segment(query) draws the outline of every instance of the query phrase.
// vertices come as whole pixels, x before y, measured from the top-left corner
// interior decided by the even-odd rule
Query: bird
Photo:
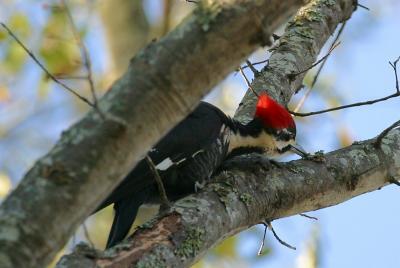
[[[110,248],[124,239],[128,233],[136,217],[139,207],[144,204],[152,204],[161,202],[159,193],[151,164],[154,164],[155,169],[162,181],[168,200],[174,201],[196,191],[208,181],[225,159],[238,155],[253,152],[261,152],[271,158],[278,156],[290,151],[300,154],[305,152],[295,146],[296,128],[295,122],[289,112],[266,93],[262,93],[258,97],[254,117],[247,125],[231,118],[214,105],[203,101],[183,120],[155,145],[147,154],[152,163],[143,158],[97,208],[96,212],[114,203],[115,214],[107,242],[106,248]]]

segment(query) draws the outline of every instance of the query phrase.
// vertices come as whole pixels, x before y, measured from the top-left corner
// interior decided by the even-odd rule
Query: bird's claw
[[[201,190],[205,187],[206,183],[206,182],[204,179],[202,182],[196,181],[194,187],[195,193],[196,193],[200,190]]]
[[[303,157],[303,159],[312,161],[322,163],[326,161],[324,153],[321,149],[320,151],[318,151],[313,154],[308,154]]]

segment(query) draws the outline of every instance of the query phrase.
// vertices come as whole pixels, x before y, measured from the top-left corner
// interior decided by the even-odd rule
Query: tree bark
[[[329,154],[320,158],[319,162],[300,160],[285,164],[282,169],[271,168],[267,159],[258,155],[245,156],[234,159],[226,163],[224,172],[218,176],[215,183],[208,185],[205,191],[185,198],[177,202],[167,214],[159,216],[155,221],[134,233],[132,239],[102,253],[92,251],[86,248],[78,248],[73,254],[63,257],[57,267],[81,267],[75,263],[88,263],[101,267],[188,267],[198,260],[211,247],[225,238],[264,220],[272,220],[337,204],[360,194],[377,189],[387,184],[387,178],[400,175],[400,133],[393,131],[379,150],[368,141]],[[255,77],[252,86],[258,92],[265,90],[281,103],[286,104],[294,93],[301,85],[304,74],[293,76],[293,74],[305,69],[314,62],[321,48],[339,23],[349,18],[354,9],[353,1],[322,1],[312,1],[301,9],[289,24],[271,56],[267,67]],[[246,122],[253,115],[255,100],[253,93],[248,92],[238,110],[236,118]]]
[[[264,157],[257,154],[239,157],[227,162],[222,173],[216,177],[216,182],[208,185],[205,190],[177,201],[169,212],[137,230],[130,239],[113,248],[101,253],[85,248],[79,248],[72,254],[64,256],[58,264],[56,268],[105,267],[189,267],[205,254],[209,249],[226,238],[263,221],[269,221],[338,204],[358,195],[378,189],[388,184],[389,179],[400,176],[400,129],[393,130],[383,141],[381,149],[376,149],[373,144],[374,140],[361,142],[325,155],[319,161],[301,160],[283,163],[281,168],[276,168]]]
[[[125,74],[114,84],[109,92],[100,100],[99,107],[106,118],[102,119],[98,112],[92,111],[81,120],[63,133],[60,140],[49,153],[35,163],[18,186],[2,204],[0,208],[0,267],[45,267],[63,246],[77,227],[124,177],[153,144],[194,108],[200,99],[213,86],[230,72],[258,46],[268,44],[270,39],[270,33],[280,25],[303,3],[299,0],[275,0],[271,1],[231,0],[201,3],[191,16],[163,39],[153,43],[136,55]]]

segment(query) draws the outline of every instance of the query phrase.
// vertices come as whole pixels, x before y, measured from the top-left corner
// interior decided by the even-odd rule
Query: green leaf
[[[13,15],[9,18],[8,24],[9,28],[20,38],[25,38],[29,36],[31,32],[30,24],[28,18],[25,14],[21,13],[17,13]]]
[[[7,33],[2,27],[0,30],[0,41],[4,41],[2,40],[6,39],[7,35]]]
[[[81,65],[80,52],[75,40],[72,35],[70,25],[67,17],[65,13],[61,11],[53,11],[43,31],[43,39],[39,53],[44,60],[46,67],[51,73],[58,75],[70,75],[80,69]]]
[[[6,70],[12,72],[16,72],[20,71],[27,57],[27,55],[23,48],[17,43],[15,42],[11,42],[5,54],[4,61],[3,63]]]

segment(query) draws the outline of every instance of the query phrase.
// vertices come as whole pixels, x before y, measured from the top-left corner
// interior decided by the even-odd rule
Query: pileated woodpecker
[[[233,155],[254,151],[263,152],[270,156],[280,155],[290,150],[295,142],[296,128],[294,121],[286,109],[267,95],[263,94],[258,97],[255,115],[252,121],[247,124],[243,124],[230,118],[215,106],[205,102],[201,102],[198,107],[156,144],[148,153],[154,164],[157,171],[162,179],[169,200],[174,200],[194,192],[197,185],[206,182],[226,158]],[[96,211],[114,203],[115,215],[106,247],[111,247],[123,239],[127,234],[137,214],[139,207],[145,203],[155,203],[160,202],[159,193],[154,179],[154,175],[147,161],[143,158],[122,182],[103,202]]]

